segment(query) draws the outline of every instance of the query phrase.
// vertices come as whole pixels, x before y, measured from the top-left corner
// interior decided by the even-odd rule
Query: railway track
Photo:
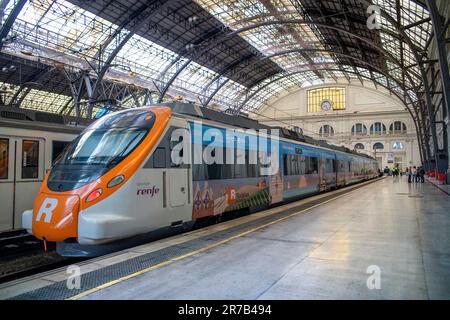
[[[44,245],[42,241],[23,231],[0,233],[0,284],[54,269],[70,265],[88,259],[86,258],[72,258],[62,257],[57,254],[55,243],[47,242],[47,252],[44,251]],[[237,218],[248,213],[238,211],[224,218],[219,221],[215,218],[203,219],[196,224],[193,229],[198,229],[224,221]],[[133,243],[135,245],[140,245],[184,232],[180,230],[171,230],[166,233],[142,238]]]
[[[49,243],[45,253],[44,248],[43,241],[37,239],[33,236],[28,234],[24,231],[14,231],[0,234],[0,283],[6,282],[67,265],[80,260],[65,258],[56,254],[55,244]]]

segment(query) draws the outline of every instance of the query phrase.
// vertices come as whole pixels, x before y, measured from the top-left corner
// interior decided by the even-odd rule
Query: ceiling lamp
[[[20,50],[21,53],[25,55],[32,56],[33,56],[33,52],[28,50]]]

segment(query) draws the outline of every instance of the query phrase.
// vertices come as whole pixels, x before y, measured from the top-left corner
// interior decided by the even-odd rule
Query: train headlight
[[[103,192],[104,191],[100,188],[98,189],[97,189],[91,192],[86,199],[86,202],[90,202],[98,198]]]
[[[124,181],[125,179],[124,175],[120,175],[113,178],[108,182],[107,187],[109,188],[114,187],[118,185]]]

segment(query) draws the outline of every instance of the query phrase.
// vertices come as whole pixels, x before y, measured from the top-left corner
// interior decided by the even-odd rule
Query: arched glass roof
[[[76,106],[93,106],[94,110],[106,103],[126,107],[136,106],[148,101],[148,92],[164,95],[161,99],[180,96],[186,100],[224,110],[253,112],[286,90],[333,81],[370,81],[389,90],[407,102],[415,102],[423,80],[416,56],[426,51],[431,35],[431,24],[428,11],[421,1],[405,0],[244,0],[205,0],[159,1],[152,7],[150,2],[142,0],[124,1],[35,0],[26,2],[15,20],[1,49],[0,61],[7,67],[14,65],[17,70],[0,73],[0,84],[6,102],[12,105],[19,100],[24,107],[63,113],[68,110],[75,115],[75,108],[66,106],[74,104],[74,93],[86,75],[93,83],[82,88]],[[367,28],[367,6],[373,4],[381,8],[380,29]],[[3,24],[20,0],[9,1],[2,17]],[[96,81],[107,63],[102,84],[96,88]],[[89,94],[89,85],[97,90],[95,98]]]

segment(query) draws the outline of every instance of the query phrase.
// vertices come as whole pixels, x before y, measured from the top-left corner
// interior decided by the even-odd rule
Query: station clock
[[[332,102],[329,100],[323,100],[320,104],[321,109],[324,111],[330,111],[332,108]]]

